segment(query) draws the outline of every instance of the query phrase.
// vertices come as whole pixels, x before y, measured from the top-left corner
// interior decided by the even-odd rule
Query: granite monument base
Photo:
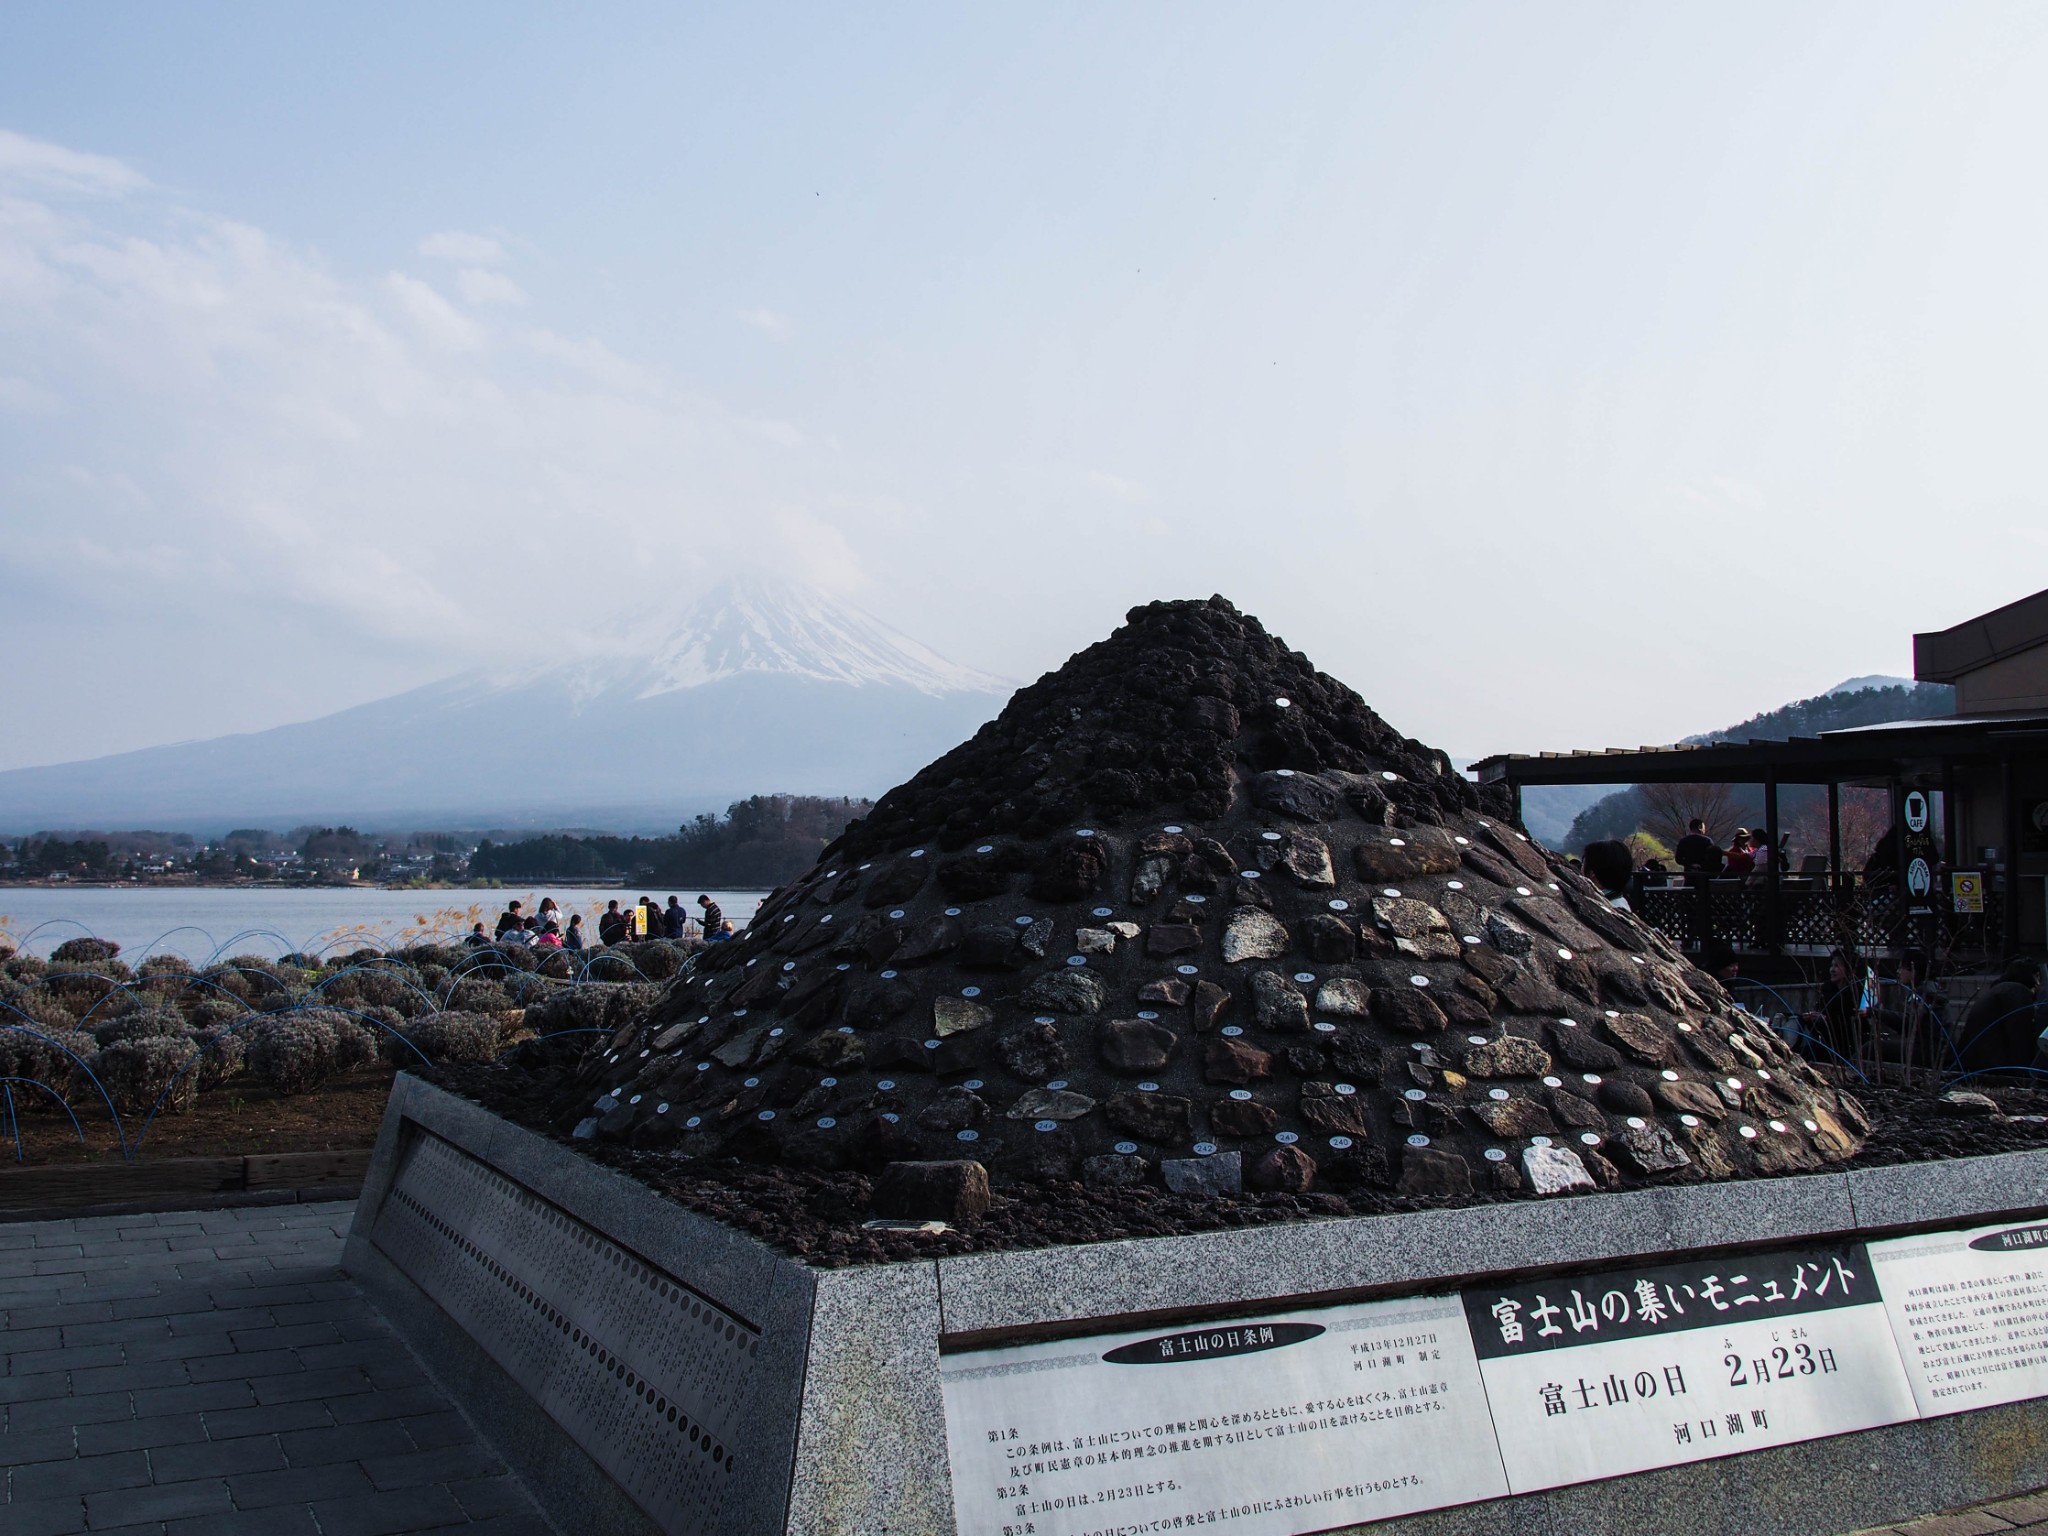
[[[524,1481],[561,1531],[950,1535],[1010,1528],[991,1488],[964,1489],[957,1519],[941,1359],[1044,1341],[1165,1328],[1184,1341],[1235,1319],[1529,1283],[1555,1276],[1560,1301],[1582,1271],[1714,1259],[1733,1279],[1745,1256],[2027,1217],[2048,1209],[2048,1152],[1422,1212],[841,1270],[813,1270],[536,1134],[403,1073],[396,1081],[344,1261]],[[1645,1530],[1800,1535],[1849,1531],[2048,1483],[2048,1399],[2030,1399],[1357,1524],[1302,1508],[1210,1511],[1184,1519],[1228,1531],[1367,1529],[1417,1536],[1632,1536]],[[1018,1516],[1014,1530],[1179,1529],[1092,1512]]]

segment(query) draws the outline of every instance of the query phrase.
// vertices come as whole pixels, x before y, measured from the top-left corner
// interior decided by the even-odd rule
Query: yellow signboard
[[[1954,871],[1951,876],[1952,884],[1953,910],[1960,914],[1981,914],[1984,909],[1983,877],[1981,873],[1972,871]]]

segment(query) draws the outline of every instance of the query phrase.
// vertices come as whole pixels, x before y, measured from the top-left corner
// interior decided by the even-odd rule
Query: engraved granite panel
[[[531,1395],[567,1434],[666,1529],[728,1528],[727,1504],[744,1502],[747,1485],[784,1478],[794,1430],[765,1439],[745,1432],[748,1406],[761,1389],[758,1366],[765,1329],[756,1317],[685,1283],[433,1133],[415,1128],[399,1148],[396,1174],[370,1233],[374,1243]]]

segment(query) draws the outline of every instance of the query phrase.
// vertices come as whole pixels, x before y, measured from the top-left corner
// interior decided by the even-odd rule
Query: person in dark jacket
[[[696,901],[701,910],[700,920],[703,933],[708,942],[721,929],[724,919],[721,908],[706,894],[700,894]]]
[[[563,936],[562,947],[569,952],[581,952],[585,946],[585,942],[582,924],[582,917],[580,913],[571,915],[567,929]]]
[[[1720,873],[1725,863],[1725,856],[1719,846],[1707,833],[1705,820],[1695,817],[1689,822],[1687,835],[1680,839],[1672,852],[1680,867],[1689,875],[1713,876]]]
[[[1631,910],[1627,895],[1635,873],[1633,852],[1627,843],[1619,840],[1602,840],[1587,844],[1581,855],[1582,871],[1599,886],[1609,905],[1621,910]]]
[[[502,940],[506,934],[523,930],[524,920],[521,914],[521,903],[515,900],[510,902],[506,908],[500,915],[495,926],[494,937]]]
[[[1824,1062],[1855,1061],[1864,1042],[1866,1023],[1863,1014],[1863,982],[1855,957],[1839,949],[1831,955],[1828,980],[1820,1008],[1800,1014],[1802,1038],[1794,1044],[1805,1055]]]
[[[608,902],[606,910],[600,917],[598,928],[600,944],[607,947],[624,941],[628,925],[626,916],[620,912],[618,900],[613,899]]]
[[[2008,963],[1998,981],[1980,991],[1971,1002],[1959,1031],[1962,1068],[1966,1072],[2000,1068],[2024,1068],[2035,1064],[2041,1027],[2036,1011],[2040,966],[2038,960],[2018,959]]]
[[[685,935],[685,926],[688,921],[688,914],[676,895],[672,894],[667,898],[667,904],[663,912],[663,936],[672,941],[681,940]]]

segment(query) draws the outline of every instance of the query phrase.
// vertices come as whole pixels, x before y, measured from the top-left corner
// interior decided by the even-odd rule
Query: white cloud
[[[147,184],[141,174],[118,159],[75,150],[0,128],[0,183],[12,182],[60,190],[115,194],[136,190]]]
[[[1134,505],[1150,502],[1153,498],[1152,490],[1142,483],[1106,472],[1091,470],[1086,475],[1087,482],[1098,490],[1123,503]]]
[[[457,311],[440,293],[424,282],[400,273],[390,273],[386,280],[388,288],[425,336],[442,346],[472,350],[482,344],[485,333],[483,327]]]
[[[769,307],[756,307],[737,311],[735,316],[743,323],[779,340],[789,338],[794,332],[794,321],[788,316]]]
[[[456,285],[463,298],[472,304],[520,306],[528,303],[528,295],[517,283],[504,274],[477,267],[464,267],[456,275]]]
[[[27,379],[0,375],[0,411],[8,411],[26,415],[47,415],[61,410],[65,407],[62,398],[50,390]]]
[[[85,167],[112,196],[84,203],[12,192],[0,204],[0,655],[54,657],[54,665],[0,674],[0,712],[80,687],[91,664],[65,670],[81,633],[146,617],[156,640],[130,657],[158,721],[136,708],[127,740],[91,738],[96,751],[191,731],[185,716],[220,690],[216,636],[245,615],[267,615],[268,639],[237,651],[235,678],[247,699],[291,697],[313,676],[323,697],[365,697],[522,646],[553,652],[580,621],[637,603],[675,603],[678,589],[741,557],[804,572],[844,590],[861,570],[839,526],[842,470],[797,424],[736,412],[598,341],[522,322],[509,279],[473,264],[452,274],[465,309],[433,284],[401,271],[359,281],[262,230],[171,204],[137,180],[122,184],[88,156]],[[361,658],[410,656],[411,676],[366,678]]]
[[[446,231],[427,236],[421,241],[418,250],[422,256],[470,265],[497,265],[508,261],[508,255],[501,241],[491,236],[461,231]]]

